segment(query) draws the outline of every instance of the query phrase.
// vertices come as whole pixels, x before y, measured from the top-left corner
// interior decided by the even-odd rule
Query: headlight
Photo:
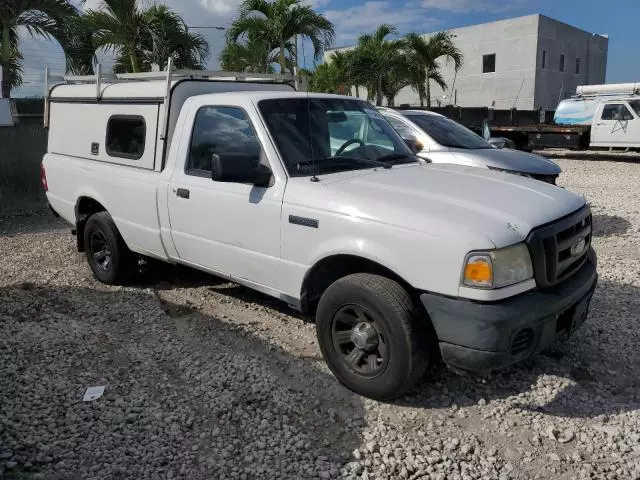
[[[478,288],[500,288],[522,282],[533,277],[533,270],[529,252],[525,244],[518,244],[502,249],[484,252],[473,252],[467,255],[465,262],[462,278],[463,285]]]

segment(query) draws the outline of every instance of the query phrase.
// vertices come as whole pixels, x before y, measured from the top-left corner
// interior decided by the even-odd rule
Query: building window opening
[[[486,54],[488,55],[483,55],[483,73],[491,73],[495,72],[496,66],[496,54]]]

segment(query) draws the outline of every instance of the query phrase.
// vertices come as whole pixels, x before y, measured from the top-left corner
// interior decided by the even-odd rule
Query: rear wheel
[[[354,274],[338,280],[325,291],[319,302],[316,319],[319,344],[326,362],[340,382],[354,392],[373,399],[387,400],[400,396],[413,386],[426,370],[429,358],[429,345],[427,337],[426,319],[416,319],[415,310],[411,297],[401,285],[389,278],[370,274]]]
[[[84,242],[86,255],[89,265],[97,279],[106,284],[121,284],[129,280],[133,270],[134,262],[134,256],[126,245],[110,215],[106,212],[100,212],[89,217],[84,229]]]

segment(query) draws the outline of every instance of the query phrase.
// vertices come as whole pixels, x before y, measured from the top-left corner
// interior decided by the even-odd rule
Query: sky
[[[425,33],[537,13],[548,16],[590,32],[609,35],[609,51],[606,83],[640,82],[640,64],[637,53],[640,42],[640,0],[610,0],[611,8],[604,8],[602,0],[304,0],[326,16],[336,27],[336,46],[351,46],[360,34],[372,32],[381,23],[394,24],[402,35],[410,31]],[[63,73],[65,64],[62,52],[58,45],[42,39],[33,39],[24,34],[21,39],[21,47],[25,60],[25,84],[20,90],[15,92],[15,96],[40,96],[42,92],[43,69],[47,66],[53,71]],[[163,0],[155,3],[165,3],[178,12],[190,27],[228,27],[236,14],[241,0]],[[224,32],[211,29],[200,29],[211,45],[210,69],[216,70],[218,55],[224,43]],[[313,54],[308,42],[301,51],[299,63],[311,68],[314,64]],[[100,0],[86,0],[84,8],[95,8],[100,4]]]

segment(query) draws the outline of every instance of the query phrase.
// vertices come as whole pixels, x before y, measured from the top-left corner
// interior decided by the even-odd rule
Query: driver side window
[[[242,109],[235,107],[203,107],[197,113],[194,124],[188,157],[185,167],[185,174],[195,176],[211,177],[212,155],[246,159],[247,157],[254,162],[256,167],[260,161],[261,147],[250,120]]]
[[[624,121],[633,120],[634,117],[624,104],[609,104],[604,107],[601,118],[603,120],[611,120]]]

